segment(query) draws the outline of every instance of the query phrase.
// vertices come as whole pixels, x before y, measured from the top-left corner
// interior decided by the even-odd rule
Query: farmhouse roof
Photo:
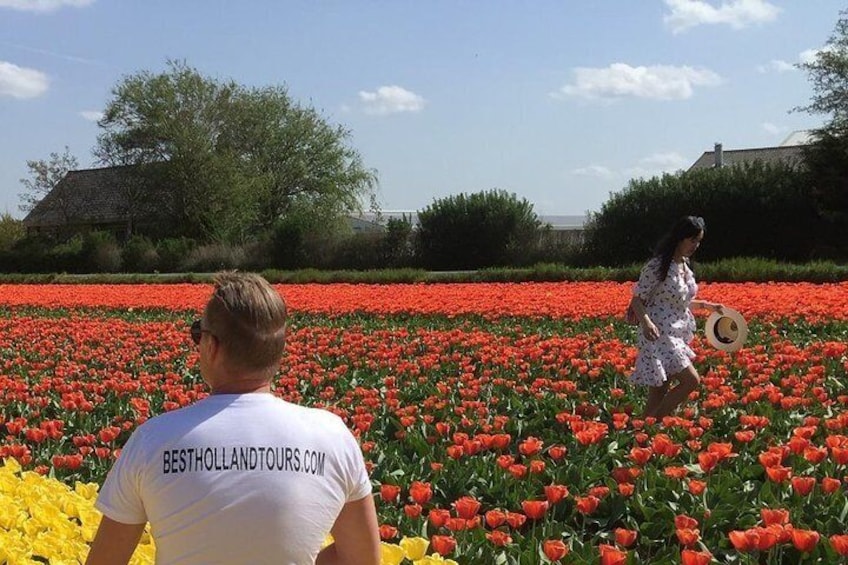
[[[704,152],[689,169],[690,171],[699,169],[712,168],[720,165],[724,167],[756,162],[771,164],[783,163],[793,165],[799,164],[803,158],[802,153],[804,145],[782,146],[755,148],[731,150],[723,150],[717,143],[717,150]]]
[[[43,227],[61,225],[67,222],[67,218],[72,219],[73,223],[100,223],[120,221],[127,217],[128,205],[126,194],[120,187],[125,180],[128,166],[115,166],[102,168],[69,171],[66,175],[29,213],[23,220],[25,227]]]

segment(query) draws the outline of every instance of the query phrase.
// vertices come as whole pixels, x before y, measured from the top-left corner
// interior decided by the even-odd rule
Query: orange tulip
[[[433,526],[437,528],[444,526],[448,521],[451,518],[450,513],[447,509],[433,508],[428,514],[428,519]]]
[[[744,552],[749,552],[753,550],[754,546],[751,539],[748,535],[746,531],[734,530],[729,532],[728,536],[732,544],[737,551]]]
[[[633,545],[637,539],[638,533],[637,531],[623,528],[616,528],[614,532],[615,536],[616,543],[621,546],[627,548]]]
[[[379,535],[382,540],[388,540],[393,538],[397,536],[398,532],[397,528],[390,525],[384,524],[379,526]]]
[[[821,482],[823,492],[830,494],[837,492],[841,487],[841,481],[837,479],[830,477],[824,477]]]
[[[792,542],[796,549],[802,552],[809,552],[813,550],[818,543],[821,535],[816,531],[808,530],[793,529],[791,533]]]
[[[712,560],[712,556],[709,552],[703,551],[697,551],[688,549],[684,549],[681,553],[681,565],[708,565]]]
[[[832,547],[839,555],[844,556],[848,556],[848,534],[843,534],[839,535],[834,535],[829,538]]]
[[[584,497],[575,497],[576,506],[579,512],[583,514],[592,514],[597,508],[600,502],[599,498],[592,496],[588,496]]]
[[[683,528],[676,529],[676,533],[678,540],[682,545],[686,547],[690,547],[697,543],[700,539],[700,535],[698,530],[695,529]]]
[[[605,544],[599,545],[600,559],[600,565],[624,565],[627,560],[627,553],[618,549],[613,546]]]
[[[567,496],[568,496],[569,492],[567,487],[563,485],[551,484],[553,485],[546,485],[544,488],[546,498],[550,504],[557,504]]]
[[[380,490],[380,495],[382,500],[389,503],[394,501],[398,498],[400,491],[400,487],[395,485],[386,484],[382,484]]]
[[[522,502],[522,510],[530,519],[537,520],[543,518],[547,511],[549,505],[547,501],[526,500]]]
[[[813,477],[806,477],[796,476],[791,479],[792,490],[801,496],[807,496],[812,490],[816,483],[816,479]]]
[[[510,535],[500,530],[494,530],[496,531],[486,533],[486,538],[494,545],[500,547],[507,545],[513,541]]]
[[[496,509],[485,512],[485,518],[486,524],[491,528],[496,528],[500,526],[506,522],[507,516],[506,512]]]
[[[764,524],[767,526],[775,524],[780,525],[789,524],[789,511],[785,509],[773,509],[763,508],[761,511],[761,516]]]
[[[675,516],[674,520],[675,528],[680,529],[699,529],[699,524],[697,520],[687,515],[682,514]]]
[[[472,519],[480,511],[481,503],[474,498],[469,496],[463,496],[457,500],[454,504],[457,516],[467,520]]]
[[[442,556],[450,555],[456,548],[457,543],[456,539],[451,536],[437,535],[433,535],[430,540],[430,544],[434,551],[435,551]]]
[[[430,483],[414,481],[413,482],[409,489],[410,496],[415,503],[422,505],[428,502],[432,497],[432,489]]]
[[[545,555],[550,561],[556,562],[560,560],[569,553],[569,549],[562,540],[547,540],[543,542],[542,548]]]

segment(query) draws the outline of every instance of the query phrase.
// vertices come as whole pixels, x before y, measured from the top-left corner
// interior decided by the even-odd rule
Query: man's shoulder
[[[291,413],[300,419],[307,421],[319,422],[326,425],[346,426],[341,417],[331,411],[321,408],[310,407],[296,404],[286,403]]]

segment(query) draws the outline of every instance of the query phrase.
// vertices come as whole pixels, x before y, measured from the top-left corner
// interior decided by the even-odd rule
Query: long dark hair
[[[675,251],[679,243],[684,239],[696,237],[701,232],[706,230],[703,218],[694,216],[684,216],[677,221],[658,243],[654,252],[655,257],[660,258],[660,264],[658,274],[661,281],[666,278]]]

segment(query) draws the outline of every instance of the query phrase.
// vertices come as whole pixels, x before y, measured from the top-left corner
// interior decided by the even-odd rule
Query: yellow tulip
[[[414,561],[422,559],[426,555],[426,551],[429,545],[429,540],[421,537],[413,537],[409,538],[405,537],[400,542],[400,546],[403,550],[407,559]]]
[[[405,556],[404,550],[398,545],[381,542],[381,565],[400,565],[403,560],[404,560]]]

